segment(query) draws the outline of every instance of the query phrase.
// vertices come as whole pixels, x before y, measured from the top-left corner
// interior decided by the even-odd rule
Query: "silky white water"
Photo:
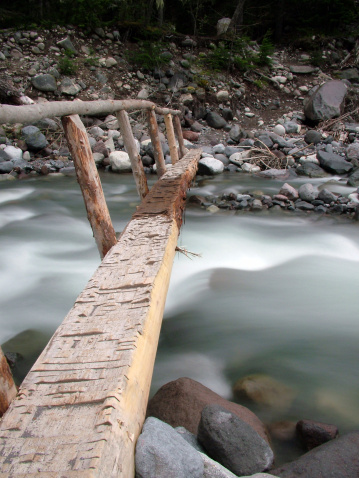
[[[179,253],[175,259],[153,379],[152,394],[164,383],[182,376],[187,376],[199,381],[229,399],[233,399],[231,388],[237,379],[252,373],[268,374],[292,388],[297,394],[292,406],[281,415],[266,411],[265,420],[310,418],[335,423],[344,431],[359,427],[359,383],[357,370],[359,329],[357,316],[359,308],[359,227],[357,223],[336,218],[320,218],[315,215],[232,213],[224,210],[214,215],[189,205],[178,245],[202,256],[190,259]],[[87,219],[82,197],[74,178],[46,178],[0,183],[0,306],[0,340],[5,349],[21,353],[25,358],[19,362],[18,373],[20,378],[64,317],[99,263],[99,257]],[[102,181],[116,231],[122,231],[138,203],[132,177],[103,174]],[[212,194],[259,189],[278,192],[278,182],[260,181],[233,175],[225,175],[202,183],[190,194]]]

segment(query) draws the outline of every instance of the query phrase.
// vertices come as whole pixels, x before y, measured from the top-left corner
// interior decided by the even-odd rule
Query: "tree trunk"
[[[244,7],[246,0],[238,0],[238,4],[237,5],[234,13],[231,19],[231,21],[228,28],[228,31],[232,31],[237,29],[243,25],[243,15]]]

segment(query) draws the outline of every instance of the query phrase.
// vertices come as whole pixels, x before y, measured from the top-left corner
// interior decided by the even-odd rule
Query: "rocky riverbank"
[[[180,378],[163,386],[149,402],[146,421],[136,447],[136,477],[141,478],[189,477],[222,478],[246,477],[259,478],[273,477],[294,478],[301,477],[312,478],[332,476],[351,478],[358,475],[359,432],[353,432],[339,437],[337,426],[303,419],[297,422],[275,422],[267,429],[257,416],[246,407],[226,400],[194,380],[186,378]],[[268,376],[250,376],[240,380],[233,389],[240,401],[244,399],[265,407],[288,407],[294,398],[293,392]],[[280,466],[276,465],[273,444],[277,439],[286,442],[291,446],[301,447],[303,453],[298,459]]]

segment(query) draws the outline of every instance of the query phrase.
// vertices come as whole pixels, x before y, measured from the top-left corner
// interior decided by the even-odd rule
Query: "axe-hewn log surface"
[[[0,426],[0,477],[17,478],[109,478],[120,477],[129,478],[134,476],[134,448],[144,420],[165,301],[181,220],[185,192],[196,172],[200,150],[192,150],[166,173],[153,187],[123,232],[117,244],[110,250],[37,361],[23,382],[18,395],[2,419]]]

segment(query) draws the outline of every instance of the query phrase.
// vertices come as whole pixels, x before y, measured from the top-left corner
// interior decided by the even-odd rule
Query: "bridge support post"
[[[147,195],[149,191],[145,174],[141,158],[134,139],[128,115],[126,111],[122,110],[116,114],[120,127],[126,149],[131,161],[132,170],[136,185],[138,193],[141,199],[141,200]]]
[[[166,128],[167,136],[170,152],[172,165],[177,164],[175,163],[179,160],[177,148],[174,131],[172,120],[172,115],[169,113],[164,115],[165,124]]]
[[[159,137],[158,131],[158,127],[156,117],[154,110],[147,110],[147,117],[149,132],[153,149],[157,172],[157,176],[160,177],[166,172],[165,162],[161,144]]]
[[[82,192],[88,217],[99,252],[102,259],[107,253],[117,242],[115,230],[114,230],[104,195],[98,172],[93,157],[86,130],[79,116],[78,115],[62,116],[62,122],[66,139],[74,162],[78,181]]]
[[[173,118],[174,128],[177,138],[179,146],[179,159],[180,159],[187,153],[187,149],[185,148],[180,119],[178,115],[175,115]]]

